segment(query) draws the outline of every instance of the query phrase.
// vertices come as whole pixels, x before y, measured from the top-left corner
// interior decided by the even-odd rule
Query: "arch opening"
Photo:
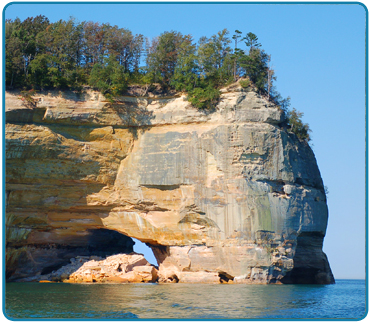
[[[143,254],[146,260],[151,264],[155,266],[158,266],[158,263],[151,248],[144,243],[137,239],[131,237],[134,242],[134,252],[138,253]]]

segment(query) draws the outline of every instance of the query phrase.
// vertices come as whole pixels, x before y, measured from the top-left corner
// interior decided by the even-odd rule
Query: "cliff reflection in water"
[[[334,285],[210,285],[188,284],[114,284],[106,285],[102,284],[24,283],[7,283],[6,288],[6,299],[5,312],[9,318],[65,318],[74,319],[79,318],[154,319],[158,318],[181,319],[217,319],[298,318],[341,318],[360,319],[365,313],[365,282],[361,280],[340,280]]]

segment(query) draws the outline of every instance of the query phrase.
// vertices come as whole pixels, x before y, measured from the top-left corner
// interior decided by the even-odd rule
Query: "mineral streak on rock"
[[[314,155],[308,144],[300,141],[281,127],[285,117],[278,107],[252,91],[247,91],[235,84],[222,90],[221,99],[214,111],[200,111],[190,106],[184,95],[139,97],[131,96],[121,97],[118,104],[109,104],[101,94],[88,90],[81,95],[70,92],[39,94],[37,108],[32,109],[24,108],[15,93],[6,93],[6,200],[7,276],[11,280],[49,273],[69,263],[70,259],[79,256],[102,256],[132,252],[132,237],[141,240],[151,247],[159,264],[159,282],[208,282],[265,283],[335,283],[322,246],[327,224],[328,212],[323,184]]]

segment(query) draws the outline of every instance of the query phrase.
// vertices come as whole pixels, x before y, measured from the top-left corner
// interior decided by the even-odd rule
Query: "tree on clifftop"
[[[233,72],[234,76],[234,81],[238,80],[237,79],[238,73],[238,62],[240,58],[243,53],[241,49],[238,48],[238,39],[242,37],[241,36],[242,32],[238,30],[235,30],[235,33],[232,38],[235,42],[235,47],[233,55],[234,64],[234,68]]]
[[[258,38],[254,33],[250,32],[241,40],[245,40],[245,43],[247,47],[251,47],[250,48],[249,52],[254,51],[252,50],[257,49],[262,46],[261,45],[258,41]]]
[[[171,84],[176,90],[181,91],[185,91],[189,92],[199,85],[199,67],[196,54],[196,46],[190,36],[185,36],[185,38],[181,44],[178,50],[177,64],[176,65],[172,79]]]
[[[199,40],[198,57],[201,75],[216,87],[221,86],[233,79],[233,60],[231,55],[232,49],[228,46],[231,42],[228,36],[229,33],[227,29],[223,29],[223,30],[214,35],[209,38],[203,37]]]
[[[111,101],[116,97],[122,94],[127,87],[128,75],[124,71],[124,67],[118,63],[114,56],[109,56],[108,58],[104,59],[102,64],[99,63],[95,64],[90,74],[89,81],[89,85],[103,93],[105,97]]]
[[[180,47],[183,41],[184,41],[191,36],[184,36],[180,33],[175,31],[165,32],[161,34],[156,42],[154,47],[152,43],[151,51],[148,53],[147,60],[147,72],[153,75],[153,82],[160,82],[163,87],[168,88],[170,84],[175,71],[178,56]]]
[[[311,140],[309,133],[311,130],[310,131],[309,126],[307,123],[303,123],[301,118],[302,118],[304,114],[303,113],[298,111],[294,108],[292,110],[287,113],[287,116],[288,124],[290,127],[290,132],[294,133],[300,140],[308,142]]]
[[[6,83],[11,86],[16,85],[20,87],[25,86],[29,80],[30,64],[35,57],[43,52],[44,48],[37,37],[38,33],[39,33],[46,29],[49,24],[49,20],[45,16],[39,15],[34,18],[32,17],[28,18],[22,22],[17,18],[15,21],[7,20],[6,25],[6,65],[8,69]]]

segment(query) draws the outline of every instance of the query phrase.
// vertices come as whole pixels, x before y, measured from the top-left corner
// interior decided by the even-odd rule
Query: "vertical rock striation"
[[[88,91],[84,94],[62,93],[46,93],[38,96],[39,101],[36,109],[23,108],[15,94],[6,93],[7,253],[7,272],[11,280],[59,267],[70,258],[87,253],[101,256],[115,253],[132,251],[132,240],[126,236],[139,239],[151,246],[159,265],[159,281],[199,282],[276,283],[333,283],[334,279],[322,247],[327,224],[328,213],[323,184],[314,155],[309,146],[281,128],[285,118],[278,108],[252,91],[247,92],[236,84],[223,90],[220,101],[213,112],[198,111],[191,106],[181,94],[170,97],[156,96],[140,97],[130,96],[122,97],[120,104],[110,105],[96,92]]]

